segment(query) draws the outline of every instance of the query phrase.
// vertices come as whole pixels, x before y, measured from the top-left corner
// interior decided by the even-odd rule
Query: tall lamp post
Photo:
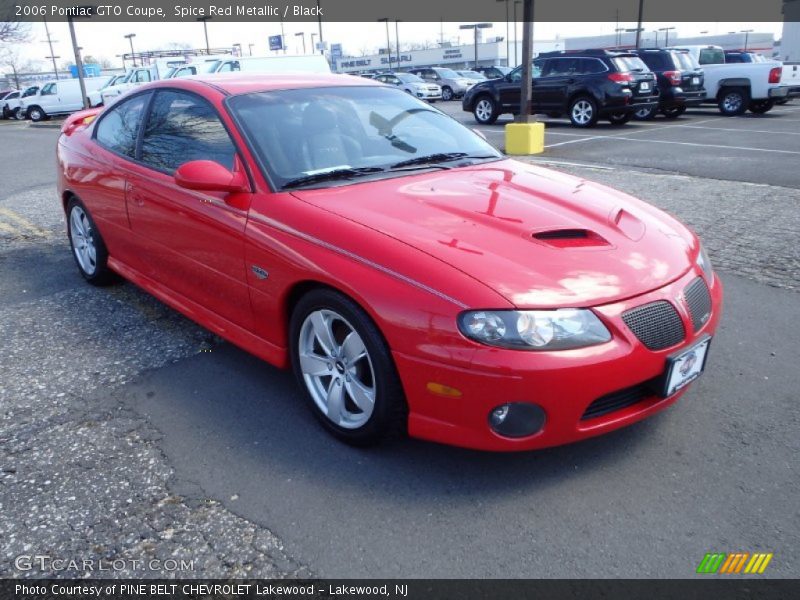
[[[303,53],[305,56],[306,52],[305,36],[304,32],[298,32],[294,34],[297,38],[297,36],[301,36],[302,40],[303,49]]]
[[[320,46],[320,53],[324,56],[324,43],[322,29],[322,13],[320,9],[320,2],[321,1],[317,0],[317,11],[318,23]]]
[[[747,51],[749,38],[749,33],[753,32],[755,30],[751,29],[747,29],[749,30],[741,30],[740,32],[745,34],[745,38],[744,49],[745,53]]]
[[[510,58],[510,32],[509,9],[509,0],[495,0],[498,2],[505,2],[506,18],[506,47],[507,45],[506,54],[506,66],[509,66]]]
[[[514,64],[515,68],[519,63],[518,58],[518,37],[517,32],[518,32],[517,9],[517,5],[522,4],[522,0],[514,0],[513,12],[514,22]]]
[[[210,46],[209,42],[207,26],[207,22],[212,16],[203,16],[196,19],[197,21],[201,21],[203,23],[206,48],[207,54],[210,54]]]
[[[250,43],[248,45],[249,51],[249,55],[252,56],[252,52],[253,46],[256,44]],[[283,43],[283,36],[282,38],[282,45]]]
[[[312,53],[315,53],[316,49],[314,38],[319,34],[312,32],[310,33],[311,43]]]
[[[396,46],[397,64],[397,68],[400,69],[400,52],[399,29],[399,24],[400,20],[396,18],[395,22],[396,36]]]
[[[643,10],[644,0],[639,0],[638,11],[638,21],[636,31],[635,48],[639,50],[640,46],[643,19]]]
[[[531,114],[532,86],[533,33],[533,0],[524,0],[523,5],[523,37],[522,60],[522,84],[520,92],[520,112],[517,118],[517,123],[530,123],[536,120]]]
[[[477,23],[473,24],[461,25],[459,29],[472,29],[474,32],[474,68],[478,69],[478,30],[492,27],[492,23]]]
[[[389,66],[389,70],[392,71],[392,57],[390,41],[389,30],[389,18],[382,18],[377,20],[380,22],[384,22],[386,25],[386,32],[387,46]]]
[[[669,31],[672,31],[676,29],[673,25],[673,27],[667,27],[659,28],[658,31],[662,31],[665,32],[665,47],[670,45],[669,44]]]
[[[137,35],[134,33],[130,33],[123,36],[128,39],[130,44],[132,59],[133,63],[133,67],[137,67],[136,63],[134,49],[132,39]]]
[[[236,55],[240,57],[243,56],[242,51],[242,44],[240,43],[233,43],[232,46],[236,51],[237,53]]]

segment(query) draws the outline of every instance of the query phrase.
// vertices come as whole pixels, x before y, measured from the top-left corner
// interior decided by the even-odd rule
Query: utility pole
[[[195,20],[202,22],[204,27],[204,33],[206,45],[206,49],[207,55],[210,54],[210,47],[207,28],[207,22],[212,16],[205,16],[203,17],[199,17]]]
[[[389,19],[385,17],[385,18],[378,19],[378,22],[385,22],[386,26],[386,32],[387,46],[389,66],[389,70],[392,71],[392,57],[390,40],[389,29]]]
[[[43,18],[44,25],[46,30],[47,42],[49,44],[50,52],[50,57],[46,57],[52,59],[55,76],[56,79],[59,79],[58,69],[57,68],[56,59],[61,57],[55,55],[53,49],[53,40],[51,38],[46,20]],[[16,72],[15,75],[16,78]],[[16,86],[19,87],[19,85]]]
[[[517,9],[517,5],[522,3],[521,0],[514,0],[513,12],[514,20],[514,64],[515,68],[519,63],[518,58],[518,32]]]
[[[136,34],[135,33],[131,33],[123,36],[129,40],[130,44],[132,59],[134,68],[137,66],[135,56],[132,38],[136,36]]]
[[[635,46],[638,50],[640,47],[640,38],[642,29],[643,17],[643,8],[644,0],[639,0],[638,18],[638,22],[636,30]]]
[[[89,105],[85,86],[83,65],[74,27],[73,19],[71,16],[67,18],[68,22],[75,60],[78,72],[79,86],[80,86],[82,101],[82,105],[84,109],[88,109]]]
[[[529,123],[536,120],[531,114],[532,86],[533,32],[533,0],[524,0],[523,5],[523,36],[522,59],[522,80],[520,100],[520,112],[518,116],[517,122],[522,123]]]
[[[399,70],[400,68],[400,52],[399,29],[399,24],[400,20],[396,19],[395,21],[396,29],[396,44],[397,64]]]
[[[318,9],[317,13],[319,34],[320,46],[320,53],[324,56],[324,43],[322,29],[322,14],[320,8],[320,4],[319,0],[317,0],[317,9]]]
[[[506,57],[506,66],[510,66],[510,33],[509,10],[509,0],[495,0],[501,2],[505,2],[506,16],[506,44],[507,48]]]

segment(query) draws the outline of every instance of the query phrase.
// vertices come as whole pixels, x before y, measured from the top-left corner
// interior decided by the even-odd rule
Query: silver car
[[[428,67],[426,68],[416,68],[409,71],[427,82],[439,85],[442,89],[442,100],[449,100],[462,97],[470,87],[474,85],[477,81],[461,76],[452,69],[441,67]]]
[[[414,96],[420,99],[432,102],[442,99],[442,88],[438,85],[431,83],[425,81],[419,77],[410,73],[396,72],[391,73],[383,73],[374,77],[375,81],[380,81],[387,84],[396,86]]]

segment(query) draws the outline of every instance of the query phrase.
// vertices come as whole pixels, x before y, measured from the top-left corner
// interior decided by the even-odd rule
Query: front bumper
[[[714,334],[720,319],[722,302],[722,286],[717,276],[709,288],[712,304],[711,316],[699,330],[695,332],[686,304],[676,301],[699,273],[693,269],[674,282],[660,289],[635,298],[594,309],[612,333],[612,341],[593,347],[557,352],[530,352],[481,347],[476,351],[469,369],[395,353],[394,357],[404,385],[409,406],[408,428],[411,436],[458,446],[495,451],[530,450],[569,443],[605,433],[641,420],[673,404],[692,384],[666,399],[652,392],[633,404],[591,419],[582,419],[589,405],[599,398],[656,380],[664,374],[667,357],[695,343],[704,336]],[[649,351],[622,321],[621,316],[624,311],[658,300],[665,300],[677,307],[686,333],[684,342],[660,351]],[[491,409],[508,402],[532,402],[543,408],[546,414],[545,424],[538,433],[524,438],[509,438],[498,435],[489,427],[488,416]],[[459,391],[460,395],[441,396],[427,390],[431,381]]]

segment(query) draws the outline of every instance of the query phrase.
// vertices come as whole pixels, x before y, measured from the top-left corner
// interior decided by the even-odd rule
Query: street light
[[[236,50],[237,54],[236,55],[241,57],[242,55],[242,44],[240,43],[233,43],[232,46]]]
[[[400,68],[400,53],[399,30],[399,24],[400,20],[396,18],[395,22],[396,28],[396,40],[397,62],[397,66],[399,70]]]
[[[386,32],[387,46],[389,66],[389,70],[392,71],[392,57],[390,41],[389,30],[389,18],[382,18],[377,20],[379,22],[385,22],[386,26]]]
[[[506,57],[506,66],[508,66],[510,55],[510,33],[509,10],[509,0],[495,0],[498,2],[505,2],[506,16],[506,44],[507,48]]]
[[[297,36],[301,36],[302,37],[303,51],[304,56],[306,53],[306,48],[304,32],[299,32],[294,34],[297,38]]]
[[[747,52],[749,32],[750,33],[754,31],[753,29],[749,29],[747,30],[742,30],[739,32],[744,33],[745,33],[745,38],[744,51]]]
[[[203,23],[207,54],[210,54],[210,47],[207,28],[207,22],[212,16],[203,16],[196,19],[197,21],[201,21]]]
[[[474,65],[477,70],[478,66],[478,30],[492,27],[492,23],[476,23],[474,24],[461,25],[459,29],[472,29],[474,32]]]
[[[638,50],[640,47],[640,36],[643,29],[642,25],[643,21],[643,10],[644,0],[639,0],[638,13],[638,20],[636,30],[635,48]]]
[[[131,33],[123,36],[129,40],[130,44],[132,59],[133,63],[133,67],[137,67],[136,63],[134,50],[132,38],[136,36],[136,34],[135,33]]]
[[[249,51],[249,55],[252,56],[252,52],[253,46],[256,44],[250,43],[248,45]],[[283,37],[282,39],[282,45],[283,43]]]
[[[517,50],[518,42],[518,38],[517,33],[518,29],[517,14],[517,5],[522,4],[522,0],[514,0],[513,12],[514,20],[514,66],[517,66],[519,64],[518,57],[518,48]]]
[[[677,29],[674,26],[672,27],[667,27],[659,28],[658,31],[662,31],[665,32],[665,46],[669,46],[669,31]]]
[[[310,35],[311,39],[312,53],[315,53],[315,50],[316,48],[314,39],[318,34],[314,32],[311,32]]]

